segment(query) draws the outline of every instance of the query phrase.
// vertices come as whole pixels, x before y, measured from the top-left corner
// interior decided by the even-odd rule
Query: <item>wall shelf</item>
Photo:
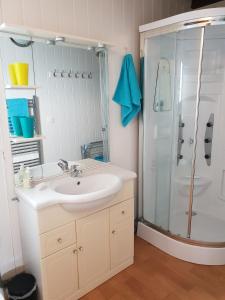
[[[37,135],[32,138],[30,138],[18,137],[10,136],[10,141],[14,143],[23,143],[42,140],[44,139],[44,137],[40,135]]]
[[[21,86],[17,85],[19,86],[14,85],[16,86],[12,85],[6,85],[5,88],[7,90],[36,90],[38,87],[34,85],[32,86]]]

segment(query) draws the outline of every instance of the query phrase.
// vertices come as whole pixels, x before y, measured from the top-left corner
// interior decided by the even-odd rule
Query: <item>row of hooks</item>
[[[50,78],[51,77],[58,78],[74,78],[79,79],[77,78],[88,79],[92,79],[93,77],[93,73],[91,72],[81,72],[77,71],[75,72],[71,70],[68,71],[64,70],[60,71],[56,69],[55,70],[49,73]]]

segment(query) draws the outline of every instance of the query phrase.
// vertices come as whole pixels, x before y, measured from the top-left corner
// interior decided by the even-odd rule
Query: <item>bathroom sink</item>
[[[121,190],[122,186],[122,180],[118,176],[111,174],[104,173],[102,174],[98,174],[87,176],[74,178],[70,177],[62,178],[50,183],[49,188],[59,195],[63,196],[60,202],[64,209],[68,211],[78,211],[93,208],[98,206],[111,200],[113,196]]]

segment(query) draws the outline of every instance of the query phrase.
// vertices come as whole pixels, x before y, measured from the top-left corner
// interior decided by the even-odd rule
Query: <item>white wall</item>
[[[18,216],[16,206],[13,201],[9,201],[14,195],[12,178],[13,178],[12,168],[7,166],[12,165],[10,150],[10,146],[8,140],[8,136],[4,133],[8,131],[6,108],[4,101],[5,97],[3,93],[4,89],[4,82],[3,77],[0,71],[0,113],[1,117],[0,124],[0,273],[4,273],[11,269],[14,269],[16,265],[21,264],[21,254],[20,235],[18,227]],[[16,256],[14,255],[16,252]]]
[[[4,179],[5,175],[4,169],[0,168],[0,189],[1,193],[0,198],[0,248],[0,274],[2,271],[2,273],[6,272],[9,268],[14,268],[14,260],[13,253],[12,240],[10,224],[10,215],[9,211],[8,202],[3,200],[5,200],[7,196],[5,177]],[[4,163],[2,149],[0,149],[0,165],[2,166]],[[8,259],[3,259],[6,258]]]
[[[189,10],[190,8],[190,0],[0,0],[0,21],[10,24],[30,26],[47,30],[57,31],[61,33],[68,33],[89,38],[102,39],[112,43],[116,46],[111,49],[109,57],[110,104],[110,149],[112,162],[132,170],[137,170],[138,138],[138,124],[137,120],[133,121],[127,128],[122,128],[120,121],[120,107],[111,101],[111,100],[119,74],[122,58],[125,53],[125,48],[133,54],[137,63],[139,54],[139,39],[138,26],[159,19]],[[21,249],[16,249],[17,255]],[[3,214],[2,218],[8,219]],[[6,201],[3,197],[1,201]],[[8,256],[4,259],[9,260]]]

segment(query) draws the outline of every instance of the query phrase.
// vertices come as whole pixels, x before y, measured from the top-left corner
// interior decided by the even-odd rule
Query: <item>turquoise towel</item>
[[[112,99],[117,103],[121,105],[121,114],[122,124],[124,127],[138,114],[141,109],[141,98],[142,98],[139,85],[137,78],[135,69],[132,56],[131,54],[127,54],[123,60],[120,76],[115,93]]]
[[[28,117],[29,115],[29,113],[28,100],[23,98],[18,98],[14,99],[7,99],[6,101],[7,105],[8,117],[9,129],[11,134],[14,134],[13,126],[12,125],[12,117],[15,116],[24,116]]]

